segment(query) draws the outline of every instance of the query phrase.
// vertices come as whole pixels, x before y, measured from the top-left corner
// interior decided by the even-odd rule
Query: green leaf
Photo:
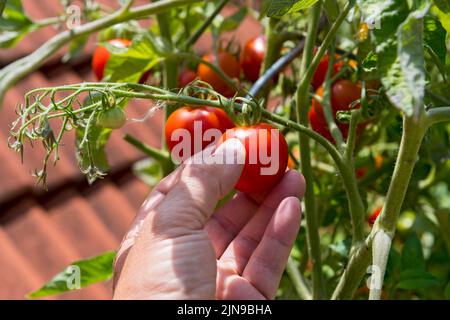
[[[386,90],[386,94],[393,105],[408,116],[416,116],[423,107],[423,102],[425,86],[425,66],[423,36],[423,19],[429,8],[426,4],[408,15],[408,10],[407,2],[402,0],[369,0],[367,1],[359,1],[360,6],[365,20],[369,22],[376,20],[378,27],[373,30],[373,40],[376,46],[375,52],[378,56],[378,67],[383,85]]]
[[[136,162],[133,166],[133,171],[135,175],[145,183],[150,186],[155,186],[163,177],[162,173],[162,169],[160,163],[152,158],[147,158]]]
[[[25,15],[22,4],[20,0],[9,0],[3,9],[3,13],[0,18],[0,48],[9,48],[13,46],[21,40],[27,33],[33,31],[38,27]]]
[[[442,11],[446,13],[450,13],[450,1],[446,0],[434,0],[434,4]]]
[[[248,11],[247,7],[244,6],[239,10],[235,13],[229,17],[226,18],[221,21],[219,28],[218,27],[219,32],[227,32],[232,31],[239,27],[240,23],[243,21],[246,16]]]
[[[272,17],[280,17],[288,13],[296,12],[300,10],[306,9],[310,7],[315,4],[319,0],[272,0],[265,4],[267,12],[267,16]]]
[[[373,34],[376,45],[379,45],[391,38],[395,37],[398,26],[407,18],[409,10],[407,3],[407,1],[401,0],[358,0],[357,3],[360,8],[363,21],[368,24],[369,27],[373,29]]]
[[[419,239],[415,233],[412,233],[406,240],[403,247],[402,254],[402,261],[401,266],[402,270],[413,269],[425,269],[425,262],[422,249],[422,246]]]
[[[403,270],[400,274],[400,278],[399,282],[396,287],[399,289],[413,290],[427,288],[434,286],[440,285],[440,280],[433,276],[433,275],[422,269],[410,268],[412,269]]]
[[[107,49],[112,53],[107,63],[105,70],[105,76],[107,80],[114,82],[137,82],[144,72],[149,70],[158,63],[159,59],[155,51],[155,47],[149,36],[145,35],[135,41],[126,49],[119,49],[107,43],[104,44]]]
[[[306,9],[310,7],[315,4],[318,0],[302,0],[298,1],[293,5],[289,11],[289,13],[296,12]]]
[[[91,126],[89,129],[88,139],[83,146],[80,146],[85,134],[85,128],[78,127],[76,131],[76,155],[80,169],[87,177],[89,183],[93,183],[98,178],[100,178],[108,173],[109,167],[105,147],[112,131],[111,129],[102,128],[95,126]]]
[[[424,41],[426,48],[430,51],[430,55],[439,59],[436,61],[438,68],[440,68],[441,73],[445,74],[445,66],[447,50],[446,45],[446,39],[447,33],[440,21],[431,15],[427,15],[424,19]]]
[[[112,277],[113,271],[113,262],[116,255],[116,252],[107,252],[98,256],[84,260],[76,261],[55,276],[42,287],[38,290],[30,293],[26,296],[31,299],[44,297],[82,288],[92,284],[108,280]]]
[[[450,282],[448,283],[447,284],[445,288],[445,296],[447,300],[450,300]]]
[[[363,68],[365,72],[371,72],[377,69],[377,66],[378,58],[377,54],[372,51],[370,51],[362,63],[362,68]]]

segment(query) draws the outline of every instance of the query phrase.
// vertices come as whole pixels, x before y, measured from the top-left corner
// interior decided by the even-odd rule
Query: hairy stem
[[[304,201],[305,205],[305,209],[308,250],[313,265],[312,274],[312,293],[313,299],[321,299],[323,295],[322,268],[321,260],[320,241],[316,212],[316,207],[314,191],[314,181],[311,164],[310,142],[307,136],[299,134],[301,165],[301,169],[307,183]],[[311,8],[308,24],[308,30],[301,68],[301,74],[304,75],[312,58],[315,40],[317,35],[318,25],[321,9],[321,1],[320,1]],[[296,93],[296,101],[297,107],[296,109],[297,121],[304,126],[308,126],[308,109],[309,101],[308,90],[311,77],[308,78],[304,76],[303,81],[299,86]]]
[[[372,289],[376,290],[370,294],[372,299],[378,299],[381,292],[382,280],[386,266],[387,256],[389,253],[390,243],[384,235],[392,239],[395,233],[396,224],[404,199],[415,164],[420,147],[426,130],[430,124],[428,119],[424,114],[418,119],[404,117],[403,124],[403,133],[399,153],[384,205],[383,209],[371,233],[366,240],[364,245],[360,244],[353,251],[347,266],[333,294],[333,299],[350,299],[353,295],[356,289],[365,273],[370,261],[370,257],[372,252],[378,270],[374,276],[378,276],[378,281],[377,286]]]

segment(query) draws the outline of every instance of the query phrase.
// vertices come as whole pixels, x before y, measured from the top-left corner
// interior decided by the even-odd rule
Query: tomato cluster
[[[213,53],[208,53],[201,58],[208,62],[217,65],[229,77],[233,79],[239,79],[241,72],[248,81],[255,82],[259,77],[264,58],[266,51],[266,39],[264,35],[259,35],[249,40],[245,45],[238,60],[233,54],[226,50],[220,49],[217,56]],[[229,86],[212,68],[204,64],[199,64],[197,71],[194,77],[194,72],[180,76],[180,84],[182,87],[191,81],[182,81],[186,78],[192,80],[196,77],[203,81],[208,83],[219,93],[227,97],[231,97],[236,93],[234,89]]]
[[[288,162],[288,147],[284,137],[279,130],[268,124],[262,123],[251,126],[235,126],[228,116],[222,109],[210,107],[195,107],[185,106],[178,109],[171,114],[167,120],[165,127],[165,135],[167,144],[170,151],[174,151],[175,147],[183,140],[176,130],[183,129],[188,133],[190,148],[189,154],[184,154],[185,149],[175,150],[177,153],[177,158],[186,159],[201,150],[196,150],[196,141],[201,138],[201,148],[202,150],[214,142],[204,138],[205,132],[209,129],[217,129],[223,134],[219,141],[214,141],[219,145],[229,139],[236,138],[242,143],[246,150],[246,157],[243,171],[241,176],[235,187],[239,191],[250,193],[263,191],[272,188],[282,177],[286,169]],[[264,174],[264,168],[273,167],[275,172]],[[267,164],[263,158],[265,156],[271,159],[271,163]],[[201,128],[200,132],[195,132],[195,123]]]

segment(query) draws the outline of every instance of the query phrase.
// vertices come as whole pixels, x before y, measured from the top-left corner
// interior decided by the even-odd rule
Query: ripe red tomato
[[[240,72],[240,66],[238,61],[232,54],[225,51],[218,52],[218,63],[215,62],[215,55],[212,53],[203,56],[202,59],[208,62],[218,65],[223,71],[227,75],[231,78],[239,78]],[[218,92],[223,95],[227,97],[231,97],[235,94],[235,90],[229,87],[216,72],[214,72],[211,68],[204,64],[199,64],[198,68],[197,73],[200,79],[201,80],[208,83]]]
[[[316,90],[322,85],[325,80],[330,58],[328,54],[325,54],[320,61],[318,66],[314,74],[311,82],[314,89],[315,90]],[[342,61],[335,63],[333,66],[333,71],[332,75],[333,75],[337,74],[342,67],[343,65],[343,61]],[[336,59],[340,56],[336,54],[335,58]]]
[[[257,81],[259,77],[261,68],[264,60],[264,56],[266,51],[266,38],[264,35],[260,35],[249,40],[245,45],[240,57],[240,64],[246,79],[253,82]]]
[[[92,64],[92,68],[96,76],[98,81],[102,80],[104,76],[104,71],[107,63],[110,57],[110,53],[106,47],[99,45],[95,50],[93,55]],[[110,44],[118,48],[125,48],[131,45],[131,41],[127,39],[118,38],[116,39],[112,39],[107,42]],[[139,80],[139,83],[143,84],[147,80],[150,75],[150,69],[143,74]]]
[[[171,152],[180,141],[171,136],[176,129],[186,129],[190,135],[190,144],[191,150],[190,154],[184,154],[182,149],[179,155],[182,160],[184,160],[195,153],[195,139],[202,139],[201,144],[201,150],[202,150],[215,141],[205,141],[203,138],[203,134],[209,129],[216,129],[220,130],[220,133],[224,133],[227,129],[234,127],[234,125],[222,109],[210,107],[195,107],[185,106],[174,111],[167,120],[165,127],[165,134],[166,142]],[[201,132],[194,133],[195,127],[195,122],[201,122]]]
[[[377,207],[369,216],[367,220],[370,225],[372,225],[376,222],[375,221],[381,212],[383,207],[379,206],[381,207]]]
[[[329,64],[330,58],[328,54],[325,54],[321,59],[315,72],[312,79],[311,83],[315,91],[321,86],[325,80]],[[332,76],[336,75],[345,65],[345,61],[341,60],[335,62],[333,66]],[[357,67],[357,61],[350,59],[347,64],[354,69]],[[341,58],[341,54],[335,54],[335,61],[340,58]],[[317,51],[317,47],[316,49],[315,51]]]
[[[361,98],[361,89],[360,85],[344,79],[340,79],[331,86],[331,105],[333,114],[337,125],[341,131],[344,138],[347,138],[349,125],[336,120],[336,115],[338,111],[342,111],[349,110],[352,103]],[[326,121],[322,105],[317,100],[313,99],[311,108],[308,114],[309,120],[312,128],[330,141],[334,142]],[[323,97],[323,87],[321,87],[316,91],[316,95]],[[361,124],[357,127],[359,131],[363,129],[365,125]],[[358,104],[355,108],[359,108]]]
[[[184,87],[193,81],[197,78],[197,74],[196,72],[189,69],[184,69],[180,72],[179,77],[179,87],[182,88]]]
[[[284,174],[288,163],[288,147],[284,136],[275,128],[269,124],[265,123],[261,123],[256,125],[250,126],[237,127],[227,130],[225,134],[220,138],[219,144],[229,139],[236,138],[245,146],[246,152],[245,164],[241,175],[235,187],[237,190],[248,193],[260,192],[273,188],[280,180]],[[268,170],[270,167],[272,172],[264,172],[260,169]],[[264,160],[271,160],[269,162]]]

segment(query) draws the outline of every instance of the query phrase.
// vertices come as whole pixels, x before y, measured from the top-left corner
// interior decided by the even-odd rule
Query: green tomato
[[[105,128],[114,129],[118,129],[120,128],[124,125],[126,121],[126,117],[125,113],[123,109],[118,107],[114,107],[103,111],[98,115],[97,120],[96,122],[97,126]]]

